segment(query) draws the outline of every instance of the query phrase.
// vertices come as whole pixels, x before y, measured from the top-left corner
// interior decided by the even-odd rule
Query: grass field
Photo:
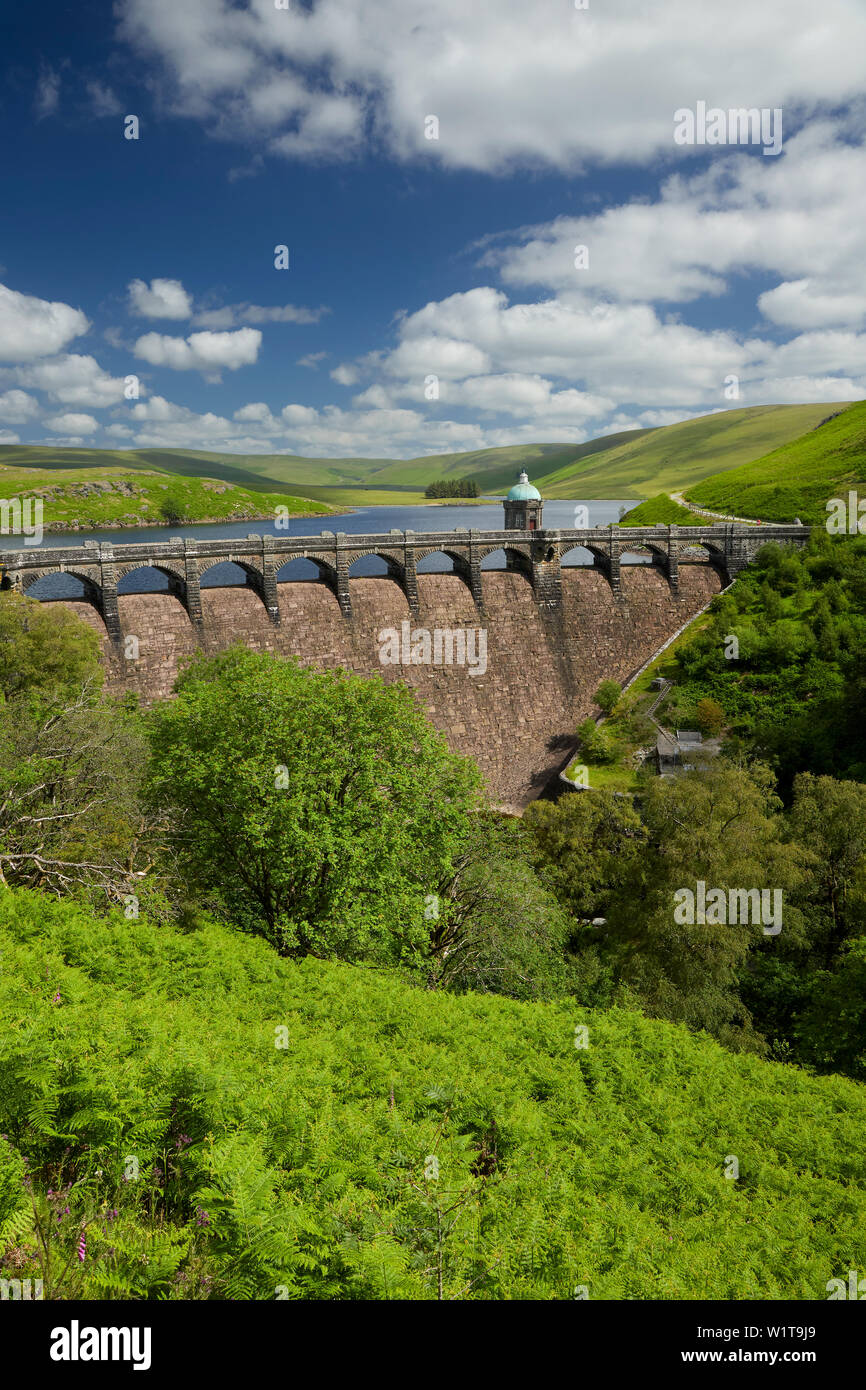
[[[838,410],[840,414],[770,452],[735,469],[706,478],[699,485],[688,487],[687,498],[697,505],[720,511],[731,511],[772,521],[791,522],[798,516],[804,523],[820,523],[827,519],[826,502],[833,497],[846,497],[849,489],[866,491],[866,401],[847,406],[823,407],[822,420]]]
[[[275,491],[267,493],[239,487],[224,480],[186,477],[166,472],[132,471],[119,465],[53,470],[0,465],[0,500],[20,496],[43,500],[43,528],[47,531],[69,531],[174,524],[189,522],[251,520],[275,515],[277,506],[287,506],[290,515],[327,515],[331,509],[324,503]]]
[[[623,526],[652,525],[660,523],[672,525],[705,525],[707,519],[703,518],[677,503],[666,492],[640,503],[637,507],[633,508],[622,517],[619,524]]]

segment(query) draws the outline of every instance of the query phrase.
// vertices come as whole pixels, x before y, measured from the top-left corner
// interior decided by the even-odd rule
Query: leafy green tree
[[[177,698],[153,711],[149,796],[155,804],[172,809],[177,819],[179,852],[186,876],[242,928],[263,934],[281,953],[417,963],[430,956],[430,921],[424,911],[466,838],[469,812],[480,803],[480,773],[470,760],[453,755],[402,684],[335,671],[304,670],[297,663],[236,648],[217,656],[195,660],[177,683]]]
[[[165,496],[161,499],[159,509],[162,516],[169,525],[179,525],[188,519],[190,513],[189,500],[183,487],[179,484],[174,484],[169,486]]]
[[[605,734],[592,718],[588,718],[579,727],[577,732],[580,743],[581,753],[588,763],[604,764],[612,761],[614,754],[613,750]]]
[[[794,799],[790,820],[792,835],[809,854],[809,875],[805,895],[821,919],[820,928],[812,933],[811,944],[821,955],[824,966],[829,967],[842,942],[861,930],[866,906],[866,786],[852,781],[841,781],[825,776],[817,777],[804,772],[794,780]]]
[[[462,853],[439,891],[433,928],[433,953],[427,981],[457,992],[472,991],[503,994],[522,999],[553,997],[570,992],[574,982],[567,956],[572,926],[570,919],[525,861],[526,837],[521,828],[489,816],[476,816]]]
[[[615,708],[621,696],[621,687],[615,680],[607,679],[602,681],[595,693],[594,698],[596,703],[605,715],[610,715]]]
[[[803,1061],[821,1071],[842,1071],[861,1082],[866,1080],[866,937],[861,936],[847,944],[842,953],[838,968],[834,971],[821,971],[816,978],[812,996],[795,1025],[799,1056]]]
[[[641,854],[646,837],[645,829],[630,799],[615,797],[610,791],[561,796],[557,801],[535,801],[524,812],[523,823],[529,834],[528,849],[531,860],[543,882],[549,886],[561,904],[578,920],[606,916],[614,892],[627,878],[631,862]]]
[[[116,702],[99,699],[86,685],[76,695],[37,699],[20,697],[7,703],[0,726],[0,884],[37,887],[59,894],[85,890],[117,900],[132,892],[149,865],[155,827],[139,808],[138,793],[147,755],[139,715]]]
[[[0,592],[0,703],[15,696],[36,692],[46,694],[69,693],[88,681],[92,688],[102,684],[102,675],[99,663],[100,642],[97,633],[87,624],[61,605],[41,603],[13,591]]]
[[[756,766],[746,771],[721,761],[671,781],[658,779],[647,784],[641,807],[649,840],[612,907],[608,927],[610,944],[620,953],[619,978],[628,985],[648,1013],[707,1030],[729,1045],[759,1051],[765,1047],[741,998],[740,981],[750,953],[766,940],[761,924],[729,922],[682,925],[675,918],[676,895],[682,888],[695,892],[699,879],[709,888],[783,891],[783,933],[798,932],[799,920],[789,895],[803,878],[797,848],[784,842],[781,807],[769,769]]]
[[[719,734],[724,724],[725,717],[724,712],[720,705],[710,697],[705,697],[699,700],[696,709],[696,715],[699,730],[708,737],[714,737]]]

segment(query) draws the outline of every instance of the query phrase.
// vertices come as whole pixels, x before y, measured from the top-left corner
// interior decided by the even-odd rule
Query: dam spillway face
[[[325,583],[291,582],[276,585],[280,622],[273,622],[258,594],[248,587],[201,589],[201,624],[193,625],[181,600],[170,593],[120,595],[117,600],[121,631],[137,642],[113,642],[97,609],[86,601],[59,600],[100,633],[110,691],[134,693],[146,703],[169,696],[182,664],[199,649],[212,654],[240,641],[252,649],[295,657],[304,665],[341,668],[406,681],[453,749],[477,760],[494,802],[518,811],[540,793],[574,746],[576,727],[594,708],[593,695],[602,679],[624,681],[723,587],[719,573],[708,565],[681,567],[676,595],[664,573],[652,566],[623,567],[618,596],[603,573],[593,568],[562,569],[560,604],[546,610],[523,573],[487,570],[481,575],[482,606],[480,611],[466,582],[455,574],[418,574],[416,608],[411,611],[404,590],[390,578],[350,579],[352,620],[345,619],[336,595]],[[387,631],[399,635],[402,655],[425,655],[417,633],[430,633],[430,660],[413,663],[382,661]],[[447,640],[438,666],[433,639],[436,632],[468,634],[462,650],[455,640],[450,663]],[[485,631],[485,662],[480,661],[479,631]]]

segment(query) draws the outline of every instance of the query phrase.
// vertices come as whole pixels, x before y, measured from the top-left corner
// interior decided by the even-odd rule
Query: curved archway
[[[117,592],[119,596],[140,593],[164,592],[177,589],[181,585],[185,588],[185,582],[176,571],[158,564],[148,565],[126,565],[118,573]]]
[[[678,558],[679,564],[709,564],[724,567],[725,563],[724,551],[701,542],[695,542],[679,547]]]
[[[416,574],[449,573],[456,572],[458,565],[458,557],[444,550],[432,550],[424,554],[419,560],[416,556]]]
[[[507,545],[488,549],[482,558],[480,567],[483,573],[494,570],[504,570],[521,573],[531,584],[532,578],[532,563],[528,555],[518,548]]]
[[[357,556],[348,567],[348,580],[362,580],[372,578],[386,578],[397,584],[409,603],[413,601],[408,591],[404,566],[387,553],[370,551]]]
[[[322,562],[306,557],[296,557],[287,561],[279,567],[275,575],[277,583],[327,582],[325,572],[328,567]]]
[[[445,548],[436,548],[424,553],[420,559],[416,559],[416,574],[420,576],[431,574],[452,574],[461,580],[469,591],[476,603],[480,606],[482,599],[480,588],[476,591],[473,581],[472,569],[468,558],[459,551]]]
[[[349,578],[389,577],[402,586],[405,587],[405,577],[404,566],[391,555],[385,552],[377,551],[367,551],[353,558],[348,567]]]
[[[591,551],[583,545],[574,545],[561,553],[560,560],[561,566],[565,568],[582,567],[593,567],[595,559]]]
[[[21,584],[22,592],[39,601],[67,600],[88,602],[102,615],[103,609],[102,588],[89,574],[72,569],[46,569],[41,571],[23,573]]]
[[[201,566],[199,580],[201,588],[234,587],[245,585],[261,590],[261,573],[255,566],[234,560],[216,560]]]

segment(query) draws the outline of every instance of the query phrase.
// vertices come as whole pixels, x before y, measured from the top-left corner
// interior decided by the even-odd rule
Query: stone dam
[[[99,632],[110,691],[136,693],[146,704],[169,695],[180,668],[196,651],[217,652],[237,642],[320,667],[334,667],[406,681],[453,748],[476,758],[496,804],[518,812],[541,792],[574,751],[576,726],[593,710],[593,693],[605,677],[623,683],[741,570],[767,541],[802,544],[809,538],[807,526],[723,526],[391,534],[189,541],[0,551],[1,586],[25,592],[40,578],[55,573],[73,574],[83,584],[83,598],[58,600]],[[420,629],[445,635],[438,656],[412,664],[382,664],[384,633],[403,634],[402,650]],[[125,575],[148,565],[168,577],[168,592],[125,594],[117,590]],[[201,587],[200,578],[210,567],[228,560],[242,566],[247,584],[233,587]],[[294,558],[313,560],[320,580],[279,582],[279,569]],[[385,578],[352,578],[351,565],[364,555],[378,555],[388,567]],[[436,551],[451,558],[452,573],[419,573],[418,565]],[[593,566],[562,567],[562,558],[578,545],[590,550]],[[505,550],[507,569],[482,571],[481,560],[498,549]],[[472,661],[481,630],[485,633],[486,662]],[[644,553],[652,564],[621,564],[628,552]],[[469,660],[460,661],[461,643],[468,637]]]

